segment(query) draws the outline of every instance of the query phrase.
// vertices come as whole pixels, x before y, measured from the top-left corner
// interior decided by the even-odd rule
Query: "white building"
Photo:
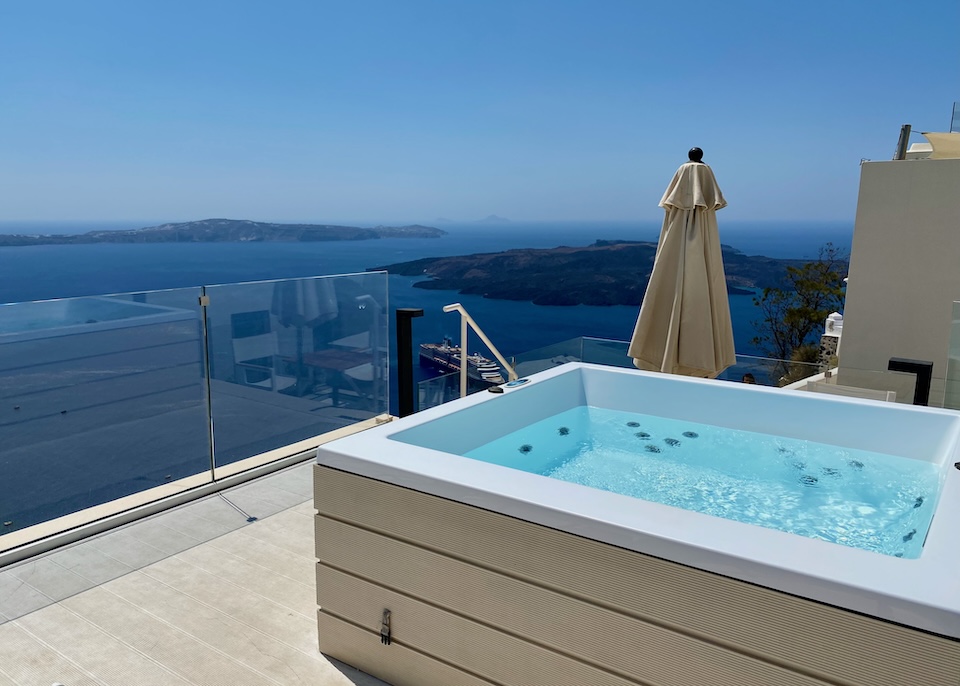
[[[937,134],[933,139],[933,153],[929,158],[863,163],[848,281],[838,383],[871,388],[897,391],[897,401],[912,402],[914,380],[913,376],[886,372],[891,356],[934,362],[930,404],[939,405],[944,399],[946,380],[960,373],[957,360],[947,365],[953,335],[953,357],[960,356],[954,302],[960,300],[960,156],[956,149],[960,134]],[[947,394],[946,405],[956,407],[960,399],[955,391]],[[953,156],[937,159],[941,147],[947,148],[940,155]],[[937,143],[947,137],[945,146]]]

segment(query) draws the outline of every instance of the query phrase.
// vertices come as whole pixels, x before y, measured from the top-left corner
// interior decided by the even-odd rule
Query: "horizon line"
[[[134,223],[141,224],[145,227],[167,224],[187,223],[217,219],[279,224],[354,225],[387,224],[400,225],[421,224],[452,224],[456,225],[479,224],[499,225],[537,223],[576,223],[593,222],[616,223],[640,223],[661,222],[663,217],[599,218],[521,218],[517,219],[502,217],[492,220],[486,218],[476,219],[453,219],[445,218],[423,219],[379,219],[359,218],[313,219],[252,219],[248,217],[233,217],[220,215],[191,219],[96,218],[22,218],[8,219],[0,218],[0,225],[42,223],[46,224],[63,223]],[[795,224],[826,223],[854,223],[853,218],[748,218],[730,217],[725,220],[740,223],[766,223]]]

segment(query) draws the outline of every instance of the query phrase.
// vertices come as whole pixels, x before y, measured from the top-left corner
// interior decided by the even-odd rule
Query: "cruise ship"
[[[441,343],[424,343],[420,345],[419,357],[421,366],[431,367],[446,373],[460,371],[461,351],[459,346],[454,345],[449,337],[445,337]],[[500,366],[494,361],[489,359],[478,353],[467,355],[467,374],[470,379],[492,385],[498,385],[505,382]]]

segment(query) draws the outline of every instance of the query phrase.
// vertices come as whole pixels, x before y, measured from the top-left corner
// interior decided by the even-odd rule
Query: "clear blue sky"
[[[690,146],[702,146],[730,203],[726,219],[853,220],[861,158],[890,159],[903,122],[919,130],[947,131],[952,102],[960,99],[959,3],[955,0],[754,2],[651,2],[643,0],[413,0],[161,1],[0,1],[0,220],[192,219],[216,216],[281,221],[476,219],[494,213],[514,219],[657,219],[662,190]]]

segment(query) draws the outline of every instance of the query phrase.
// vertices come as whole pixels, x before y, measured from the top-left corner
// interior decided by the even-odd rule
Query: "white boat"
[[[459,346],[454,345],[449,337],[445,337],[441,343],[424,343],[420,345],[419,357],[421,366],[428,366],[447,373],[460,371],[461,355],[461,350]],[[505,382],[500,365],[496,362],[478,353],[474,353],[467,356],[467,372],[468,378],[491,385],[497,385]]]

